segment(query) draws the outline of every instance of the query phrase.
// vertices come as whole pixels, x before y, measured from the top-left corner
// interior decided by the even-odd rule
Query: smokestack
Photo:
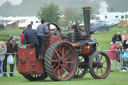
[[[83,9],[84,19],[84,27],[86,34],[86,39],[88,40],[90,37],[90,9],[92,8],[88,7],[84,7]]]

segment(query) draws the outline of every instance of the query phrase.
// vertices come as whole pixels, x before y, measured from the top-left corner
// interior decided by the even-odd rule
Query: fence
[[[122,72],[122,71],[128,71],[128,59],[126,63],[123,58],[123,54],[125,52],[126,49],[122,49],[122,50],[102,50],[105,52],[109,55],[109,53],[108,52],[112,52],[114,55],[113,57],[116,57],[116,59],[112,59],[110,58],[110,61],[111,61],[111,70],[116,70]],[[109,56],[110,57],[110,56]],[[125,70],[124,70],[125,69]]]
[[[10,72],[9,70],[10,70],[8,66],[8,61],[6,62],[7,63],[6,65],[6,68],[7,68],[7,72],[3,72],[3,67],[2,68],[0,68],[2,72],[2,74],[6,74],[9,77],[9,75],[10,73],[18,74],[18,71],[16,71],[16,69],[14,68],[15,70],[13,70],[13,72]],[[17,56],[16,55],[17,53],[5,53],[5,55],[15,55],[13,56],[14,67],[17,67],[15,66],[17,63],[16,59],[17,59]],[[4,61],[2,63],[3,65],[5,65],[3,64],[4,63]],[[7,56],[8,57],[8,56]],[[8,72],[9,71],[9,72]]]
[[[126,63],[127,65],[124,66],[124,61],[122,57],[123,54],[124,53],[119,50],[116,50],[116,53],[117,52],[120,52],[119,57],[120,55],[119,60],[114,60],[116,61],[111,60],[111,70],[118,71],[120,71],[121,73],[122,69],[126,69],[128,71],[128,63]],[[115,52],[115,51],[115,50],[104,50],[103,51],[108,54],[109,51],[114,52]],[[16,65],[18,63],[16,61],[17,57],[15,56],[14,64]],[[5,54],[12,55],[12,54],[16,55],[16,53],[7,53]],[[18,71],[14,70],[13,74],[14,72],[14,74],[18,74]],[[4,73],[8,74],[12,72],[4,72]],[[117,56],[116,55],[116,57],[117,57]],[[16,67],[16,66],[15,65],[15,67]]]

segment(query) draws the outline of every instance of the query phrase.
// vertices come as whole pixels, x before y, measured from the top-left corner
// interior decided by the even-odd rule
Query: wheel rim
[[[96,77],[97,76],[99,78],[105,78],[108,74],[110,70],[110,61],[107,55],[103,53],[101,53],[97,54],[94,58],[93,56],[93,59],[91,63],[91,67],[92,71]]]
[[[75,73],[77,64],[76,63],[77,59],[76,58],[76,54],[74,50],[70,45],[66,44],[61,44],[57,46],[54,51],[52,58],[52,69],[55,76],[61,80],[67,80],[71,78],[74,74]]]
[[[78,58],[79,62],[79,65],[75,74],[75,78],[80,78],[84,77],[86,73],[88,68],[86,64],[85,66],[85,58],[83,56],[79,56]]]

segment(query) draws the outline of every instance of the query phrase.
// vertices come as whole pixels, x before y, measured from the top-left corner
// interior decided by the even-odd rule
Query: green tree
[[[44,4],[44,6],[40,8],[40,9],[37,16],[41,19],[43,18],[47,20],[49,22],[51,22],[58,23],[60,16],[60,11],[59,6],[54,3],[55,2],[51,2],[47,4]]]

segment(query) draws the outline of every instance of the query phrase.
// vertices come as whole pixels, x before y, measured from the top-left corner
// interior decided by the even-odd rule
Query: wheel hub
[[[58,64],[61,66],[65,65],[65,61],[63,57],[59,57],[58,60]]]
[[[103,66],[103,64],[101,63],[99,63],[99,68],[102,68]]]
[[[60,59],[60,64],[65,64],[65,60],[64,59]]]

